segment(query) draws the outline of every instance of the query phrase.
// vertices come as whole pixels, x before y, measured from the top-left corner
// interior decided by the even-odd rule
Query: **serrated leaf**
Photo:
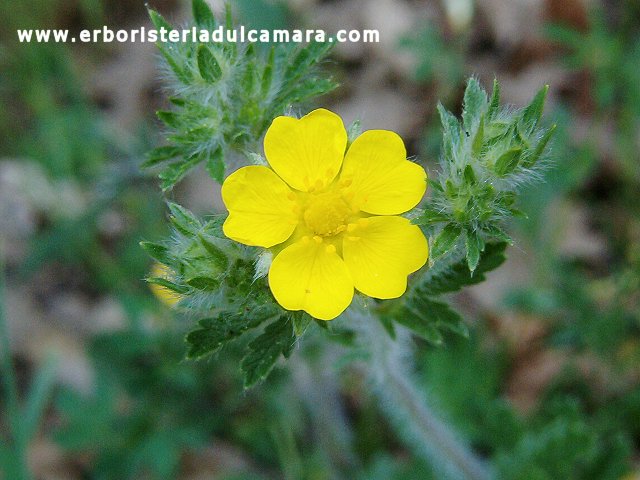
[[[208,5],[205,0],[192,0],[192,11],[195,22],[200,27],[206,28],[210,30],[214,28],[216,23],[213,13]]]
[[[409,304],[413,310],[419,312],[425,322],[427,322],[436,329],[442,338],[441,332],[444,329],[456,334],[466,337],[468,336],[468,330],[461,315],[450,307],[447,303],[435,300],[425,297],[415,297],[411,299]]]
[[[211,256],[211,261],[222,271],[226,271],[229,265],[229,259],[227,255],[222,249],[215,244],[213,238],[209,238],[201,232],[198,236],[203,246]]]
[[[198,69],[202,78],[208,83],[213,84],[217,82],[222,77],[222,70],[216,58],[209,48],[206,45],[202,44],[198,47],[197,54],[197,61]]]
[[[221,147],[219,147],[213,151],[213,152],[207,159],[205,166],[207,171],[211,178],[212,178],[220,184],[222,184],[224,180],[225,167],[224,158],[224,153]]]
[[[508,243],[500,242],[502,243],[490,243],[485,246],[485,250],[481,255],[473,276],[470,273],[466,259],[454,264],[451,268],[427,276],[422,284],[417,289],[420,295],[437,295],[454,292],[459,290],[463,287],[476,284],[485,280],[485,274],[501,265],[506,259],[504,252]]]
[[[495,173],[499,176],[504,176],[510,173],[518,166],[522,153],[522,148],[517,147],[509,150],[501,155],[496,161],[494,168]]]
[[[141,241],[140,245],[152,258],[161,263],[167,265],[171,264],[173,259],[170,255],[168,247],[163,245],[151,242],[145,241]]]
[[[172,223],[178,231],[188,236],[195,235],[201,230],[202,226],[201,222],[187,209],[173,202],[168,202],[168,206],[171,214],[170,218]]]
[[[463,102],[463,125],[466,131],[470,134],[476,122],[484,112],[487,104],[487,97],[485,92],[480,85],[477,79],[472,77],[468,81],[467,86],[465,90]]]
[[[281,354],[286,358],[291,354],[295,341],[295,336],[292,325],[286,315],[282,315],[279,319],[267,326],[264,332],[249,344],[249,352],[243,359],[241,363],[241,368],[244,374],[244,387],[248,388],[267,377]]]
[[[247,314],[231,314],[225,311],[214,318],[203,319],[198,322],[199,328],[187,334],[186,338],[189,348],[187,354],[187,358],[194,359],[201,358],[214,353],[227,343],[232,340],[238,337],[247,331],[256,327],[273,316],[273,310],[259,307],[255,309]]]
[[[413,333],[435,345],[440,345],[443,343],[443,339],[442,335],[436,326],[435,321],[429,319],[428,312],[422,311],[420,308],[413,304],[409,304],[398,313],[394,318],[396,322],[410,329]]]
[[[449,251],[455,246],[462,232],[461,228],[458,224],[448,223],[443,229],[436,238],[433,243],[431,250],[431,258],[437,258]]]
[[[163,191],[169,190],[189,172],[194,167],[204,160],[201,156],[192,156],[186,161],[173,164],[166,167],[158,176],[161,181],[161,187]]]

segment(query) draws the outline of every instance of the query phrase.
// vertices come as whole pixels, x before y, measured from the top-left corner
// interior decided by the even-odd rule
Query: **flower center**
[[[314,233],[321,236],[330,236],[335,235],[345,230],[350,216],[352,212],[351,209],[341,194],[336,192],[326,192],[311,196],[310,200],[304,212],[304,219],[307,227]]]

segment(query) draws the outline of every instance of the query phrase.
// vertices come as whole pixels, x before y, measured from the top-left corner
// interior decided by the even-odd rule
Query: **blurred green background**
[[[18,479],[30,472],[37,479],[434,479],[431,468],[402,445],[388,426],[356,364],[341,359],[320,339],[308,338],[290,362],[255,389],[243,392],[238,366],[239,353],[228,347],[209,361],[185,362],[183,333],[192,320],[174,314],[152,297],[143,279],[152,265],[137,243],[167,235],[164,200],[154,176],[139,171],[146,151],[162,142],[162,130],[153,113],[166,105],[156,49],[151,44],[20,44],[16,28],[137,28],[150,25],[142,2],[110,0],[0,0],[0,255],[3,263],[1,307],[3,326],[0,443],[0,479]],[[505,479],[640,479],[640,434],[640,2],[633,0],[347,0],[231,1],[241,23],[267,28],[379,29],[380,44],[338,44],[325,70],[340,81],[341,89],[318,103],[342,114],[346,124],[360,117],[364,127],[398,131],[410,150],[434,176],[441,134],[434,108],[438,101],[458,113],[466,77],[475,74],[487,88],[495,77],[501,82],[504,100],[520,107],[545,83],[551,86],[546,118],[558,124],[551,163],[542,182],[527,190],[520,205],[527,217],[510,226],[517,240],[507,263],[484,283],[455,297],[471,327],[471,339],[450,337],[442,349],[416,343],[416,366],[425,397]],[[193,174],[168,195],[202,215],[221,207],[214,182]],[[150,5],[177,24],[189,21],[189,4],[174,0],[156,0]]]

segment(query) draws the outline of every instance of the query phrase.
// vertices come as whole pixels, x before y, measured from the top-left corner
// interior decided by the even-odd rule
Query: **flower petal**
[[[352,276],[356,289],[369,296],[382,299],[397,298],[406,291],[408,275],[422,267],[426,263],[428,256],[428,242],[418,226],[412,225],[406,218],[395,216],[379,216],[359,220],[357,226],[343,241],[343,258]]]
[[[352,278],[344,262],[338,255],[334,247],[320,241],[311,240],[306,237],[301,240],[289,246],[276,256],[272,263],[269,274],[269,284],[272,292],[278,303],[286,309],[291,310],[304,310],[315,318],[323,320],[331,320],[341,314],[350,304],[354,293]]]
[[[230,213],[223,226],[223,230],[226,236],[238,242],[248,245],[268,248],[283,242],[291,236],[298,222],[298,215],[294,211],[294,194],[284,182],[270,169],[264,166],[246,166],[229,175],[222,185],[222,199]]]
[[[369,130],[360,135],[353,143],[347,152],[341,174],[341,181],[350,185],[354,200],[354,206],[365,212],[378,215],[395,215],[408,211],[419,203],[426,190],[426,173],[422,167],[406,159],[406,150],[402,139],[394,132],[383,130]]]
[[[276,118],[266,132],[264,143],[265,154],[269,163],[276,173],[292,187],[301,191],[307,191],[324,187],[334,179],[340,169],[347,143],[347,134],[342,121],[339,116],[325,109],[318,109],[311,112],[300,119],[282,116]]]

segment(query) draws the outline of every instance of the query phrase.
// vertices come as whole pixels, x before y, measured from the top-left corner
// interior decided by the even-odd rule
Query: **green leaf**
[[[420,295],[436,295],[458,291],[463,287],[480,283],[485,280],[485,274],[501,265],[506,259],[504,252],[508,243],[502,242],[500,243],[491,243],[487,244],[484,251],[481,255],[473,275],[471,275],[466,259],[454,264],[451,268],[431,274],[426,276],[425,280],[417,289]]]
[[[163,191],[169,190],[189,172],[195,166],[202,162],[203,158],[200,156],[192,156],[187,161],[175,163],[168,166],[158,176],[161,181],[161,187]]]
[[[150,277],[145,279],[149,283],[158,285],[177,293],[183,295],[189,292],[188,288],[184,286],[176,284],[176,283],[161,277]]]
[[[481,116],[477,131],[473,141],[472,147],[472,151],[473,155],[477,157],[481,154],[484,141],[484,131],[485,119],[484,115]]]
[[[499,242],[503,242],[509,245],[513,245],[513,239],[505,232],[501,229],[495,226],[490,225],[482,228],[486,235]]]
[[[244,374],[244,383],[246,389],[267,377],[281,354],[286,358],[291,354],[295,341],[295,335],[291,323],[286,315],[282,315],[279,319],[267,326],[264,332],[249,344],[249,348],[250,352],[244,357],[241,363],[241,368]]]
[[[444,136],[452,139],[456,139],[460,137],[459,130],[459,123],[456,117],[451,113],[445,109],[443,105],[439,103],[437,107],[439,113],[440,119],[443,129]]]
[[[481,251],[483,250],[483,243],[480,237],[477,232],[473,231],[466,231],[466,239],[465,243],[466,247],[466,255],[467,263],[472,276],[479,262],[480,258]]]
[[[201,276],[189,279],[186,283],[190,286],[198,290],[209,291],[217,291],[220,287],[220,281],[213,278]]]
[[[211,259],[215,266],[222,271],[226,271],[229,265],[229,259],[226,253],[219,247],[215,243],[214,238],[205,235],[201,233],[197,235],[206,251],[211,255]]]
[[[520,158],[522,154],[522,148],[518,147],[509,150],[501,155],[496,161],[494,168],[495,173],[499,176],[504,176],[512,172],[518,165]]]
[[[462,230],[458,224],[448,223],[443,229],[436,238],[431,249],[431,258],[437,258],[451,250],[456,245],[457,241],[461,234]]]
[[[208,5],[205,0],[193,0],[192,5],[192,10],[194,19],[196,23],[199,27],[210,29],[214,29],[216,22],[213,13]]]
[[[487,95],[480,85],[477,79],[472,77],[468,81],[467,86],[465,90],[463,104],[463,125],[466,131],[470,134],[475,123],[485,111],[487,103]]]
[[[175,158],[180,155],[181,151],[180,147],[170,146],[164,146],[158,147],[152,150],[146,155],[147,159],[142,163],[141,168],[148,168],[154,166],[158,164]]]
[[[166,21],[162,15],[156,11],[148,7],[148,13],[153,24],[157,30],[164,28],[168,31],[173,31],[173,26],[167,21]]]
[[[434,345],[441,345],[443,342],[443,336],[436,326],[434,321],[430,320],[427,312],[416,311],[412,308],[408,308],[395,318],[398,323],[403,325],[411,330],[415,334]]]
[[[228,342],[238,337],[249,330],[255,328],[265,321],[273,317],[273,309],[265,307],[258,307],[248,312],[241,314],[231,314],[225,311],[214,318],[203,319],[198,322],[199,328],[187,334],[186,340],[189,345],[187,354],[187,358],[192,359],[198,359],[212,354],[216,352]]]
[[[197,54],[197,61],[198,69],[202,78],[208,83],[213,84],[217,82],[222,77],[222,70],[214,55],[206,45],[202,44],[198,47]]]
[[[303,311],[294,312],[290,315],[296,337],[302,336],[313,319],[310,315]]]
[[[219,147],[213,151],[213,152],[207,159],[205,167],[209,175],[216,181],[220,184],[222,184],[224,179],[225,168],[224,157],[224,153],[222,147]]]
[[[545,85],[542,89],[538,91],[531,103],[523,110],[522,117],[522,121],[525,126],[530,127],[537,125],[542,115],[547,94],[550,85]]]
[[[468,164],[465,168],[464,172],[463,173],[464,179],[467,184],[472,185],[476,183],[477,181],[473,168],[471,164]]]
[[[166,265],[170,265],[174,259],[170,256],[168,247],[163,245],[146,241],[141,241],[140,245],[152,258],[161,263]]]
[[[168,202],[168,206],[171,213],[170,220],[177,230],[187,236],[196,235],[202,228],[201,222],[187,209],[173,202]]]
[[[165,124],[170,127],[175,128],[178,126],[178,117],[176,113],[171,111],[157,111],[156,116]]]
[[[531,155],[527,157],[523,163],[523,166],[527,168],[534,166],[542,155],[549,141],[552,137],[555,132],[557,125],[554,124],[548,129],[539,141],[536,146],[536,147]]]

